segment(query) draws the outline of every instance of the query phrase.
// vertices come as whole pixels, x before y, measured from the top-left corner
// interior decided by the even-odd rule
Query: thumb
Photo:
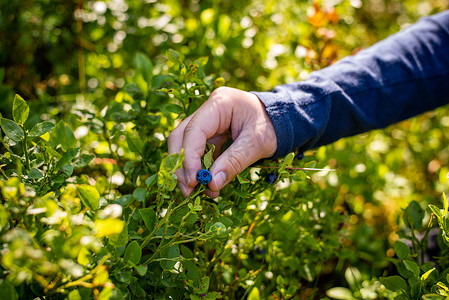
[[[223,188],[227,184],[238,174],[255,162],[262,158],[262,153],[257,146],[256,141],[249,133],[242,132],[236,140],[232,143],[230,147],[221,154],[214,163],[211,169],[212,176],[212,180],[209,184],[209,187],[212,191],[217,192]]]

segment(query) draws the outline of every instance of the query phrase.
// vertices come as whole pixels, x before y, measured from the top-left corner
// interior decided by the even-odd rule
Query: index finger
[[[197,184],[196,175],[197,171],[201,168],[201,158],[204,153],[207,140],[217,134],[220,134],[227,131],[230,125],[229,110],[224,107],[224,101],[216,101],[211,95],[211,98],[201,106],[186,126],[184,132],[182,148],[184,148],[184,176],[188,187],[193,187]]]

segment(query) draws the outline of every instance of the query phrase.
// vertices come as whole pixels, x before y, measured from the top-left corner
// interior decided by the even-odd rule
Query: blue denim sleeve
[[[414,25],[354,55],[343,59],[333,65],[318,71],[312,72],[307,80],[278,86],[271,92],[254,92],[263,103],[276,131],[278,146],[275,157],[281,157],[294,150],[303,151],[333,142],[343,137],[350,136],[373,129],[381,128],[443,105],[449,102],[449,10],[432,16],[423,18]]]

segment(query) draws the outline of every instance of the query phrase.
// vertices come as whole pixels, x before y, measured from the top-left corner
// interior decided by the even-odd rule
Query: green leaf
[[[181,106],[174,104],[170,104],[172,103],[165,105],[165,110],[172,113],[179,114],[183,111],[183,108]]]
[[[183,257],[188,258],[193,258],[193,253],[191,249],[190,249],[186,246],[185,245],[181,245],[180,248],[181,248],[181,252],[183,256]]]
[[[197,293],[202,294],[207,293],[207,292],[209,288],[210,278],[206,276],[204,276],[204,277],[200,279],[200,283],[198,289],[199,290],[196,290]]]
[[[173,191],[176,187],[176,175],[172,175],[166,171],[164,170],[162,170],[158,172],[158,186],[160,187],[164,187],[169,191]]]
[[[18,299],[18,295],[13,285],[12,285],[7,281],[5,279],[1,279],[0,282],[0,294],[2,299],[7,300],[14,300]]]
[[[125,223],[122,232],[119,234],[111,235],[109,238],[109,243],[117,248],[120,247],[121,247],[123,250],[126,245],[128,241],[128,227]]]
[[[222,297],[221,293],[217,292],[210,292],[202,299],[207,300],[211,300],[222,299]],[[258,290],[259,289],[255,288],[252,290],[257,289],[258,292]],[[252,294],[248,295],[251,296],[251,295]],[[252,291],[251,293],[253,293]],[[248,299],[250,299],[249,297]],[[253,298],[252,300],[254,300]]]
[[[137,53],[134,59],[134,62],[138,73],[140,73],[145,81],[150,85],[152,84],[153,70],[153,66],[151,62],[148,57],[144,54],[139,52],[140,53]]]
[[[133,197],[139,202],[143,202],[145,200],[147,191],[145,188],[136,188],[133,193]]]
[[[130,194],[126,195],[121,196],[123,197],[118,198],[113,201],[113,204],[118,204],[122,206],[123,208],[127,208],[131,203],[133,199],[133,196]]]
[[[422,299],[425,300],[445,300],[446,298],[447,297],[437,294],[426,294],[422,296]]]
[[[182,263],[183,267],[187,270],[187,274],[186,275],[189,280],[197,280],[201,278],[202,274],[200,270],[196,264],[193,261],[189,260],[183,260]],[[185,256],[184,253],[183,256]]]
[[[82,265],[85,266],[86,266],[89,264],[90,260],[89,258],[91,255],[89,251],[86,247],[82,247],[78,254],[77,258],[77,262]]]
[[[346,300],[357,299],[353,297],[352,291],[346,288],[342,287],[335,287],[326,291],[326,295],[331,298],[334,299],[342,299]]]
[[[131,280],[132,272],[129,270],[122,269],[117,272],[116,276],[118,280],[124,283],[129,284],[130,280]]]
[[[443,214],[441,215],[446,216],[446,213],[447,215],[449,209],[448,204],[448,203],[445,193],[443,193],[443,203],[444,207]]]
[[[204,167],[209,170],[211,167],[214,161],[213,156],[215,149],[215,145],[211,144],[213,145],[210,145],[210,150],[204,155],[203,160]]]
[[[182,162],[184,157],[184,152],[182,148],[181,153],[182,154],[176,153],[174,153],[170,155],[165,157],[162,161],[159,169],[162,171],[165,171],[169,173],[173,173],[174,172],[182,166]]]
[[[431,210],[436,216],[441,223],[442,216],[442,213],[440,209],[434,205],[430,204],[431,205],[428,205]]]
[[[210,227],[209,231],[215,236],[220,238],[227,237],[228,235],[228,231],[224,224],[220,222],[216,222]]]
[[[345,271],[345,278],[349,285],[349,286],[352,290],[356,290],[362,281],[362,275],[358,269],[354,267],[349,266]]]
[[[13,118],[16,123],[20,125],[24,124],[28,118],[29,114],[29,107],[27,103],[20,95],[16,94],[13,101]]]
[[[139,214],[140,214],[143,220],[145,225],[150,232],[153,230],[156,223],[156,218],[157,218],[156,214],[153,209],[149,208],[143,208],[139,210]]]
[[[38,123],[35,125],[34,125],[29,134],[30,137],[38,137],[43,135],[48,132],[52,130],[55,126],[52,122],[47,121],[43,121],[45,122]]]
[[[157,182],[157,174],[154,174],[152,175],[145,180],[145,183],[148,187],[152,185]]]
[[[414,262],[409,260],[404,260],[403,262],[406,268],[412,272],[417,279],[419,277],[420,269],[418,265]]]
[[[54,158],[58,158],[58,159],[62,157],[60,153],[56,151],[46,145],[44,145],[45,150],[50,156]]]
[[[421,277],[421,281],[425,281],[435,269],[436,268],[433,268],[423,274]]]
[[[400,241],[396,241],[394,244],[394,249],[398,257],[404,260],[408,258],[408,257],[411,253],[411,251],[410,249],[407,245]]]
[[[280,168],[278,172],[280,173],[285,170],[285,168],[291,165],[295,156],[296,155],[292,152],[286,156],[281,164]]]
[[[65,151],[70,148],[75,148],[77,143],[77,141],[73,133],[73,132],[68,125],[66,125],[61,119],[56,125],[53,129],[50,135],[50,141],[49,139],[50,146],[54,149],[59,145],[61,145],[62,149]]]
[[[71,148],[67,150],[67,151],[58,161],[55,167],[56,171],[60,170],[63,166],[71,162],[76,156],[80,150],[80,148],[71,149],[73,148]]]
[[[82,298],[80,294],[79,290],[72,290],[72,291],[68,293],[68,300],[82,300]]]
[[[169,49],[167,54],[168,58],[168,60],[176,64],[180,63],[181,54],[178,52],[172,49]]]
[[[126,133],[126,140],[128,144],[128,146],[130,150],[131,151],[138,154],[142,154],[143,149],[144,145],[141,139],[137,137],[133,136],[129,133]]]
[[[78,185],[78,191],[81,197],[81,199],[84,205],[88,207],[93,211],[98,209],[99,207],[99,201],[100,195],[98,191],[95,187],[85,184],[81,185]]]
[[[24,140],[24,133],[22,128],[12,120],[1,118],[0,120],[0,124],[6,136],[15,142],[20,142],[23,138]]]
[[[243,198],[248,198],[252,196],[252,194],[246,191],[235,188],[234,190],[233,188],[233,192],[239,196]]]
[[[134,264],[134,265],[138,264],[141,258],[142,254],[141,248],[140,247],[137,241],[132,241],[127,247],[124,256],[125,261],[128,261]]]
[[[248,296],[247,300],[260,300],[261,298],[259,289],[257,287],[253,287],[251,291]]]
[[[82,154],[79,159],[75,161],[73,165],[75,169],[79,169],[84,167],[88,165],[93,159],[95,157],[94,155]]]
[[[9,216],[8,212],[5,207],[1,204],[0,205],[0,231],[4,229],[8,223]]]
[[[218,21],[218,28],[217,32],[219,37],[224,41],[228,39],[231,32],[232,32],[230,29],[232,22],[231,18],[227,15],[225,14],[221,14]]]
[[[109,219],[97,219],[94,223],[96,231],[97,231],[96,236],[101,238],[102,237],[114,235],[120,235],[123,231],[123,230],[126,225],[124,221],[119,219],[111,218],[107,218]]]
[[[42,171],[35,168],[31,168],[29,172],[28,173],[28,178],[31,179],[39,179],[44,177],[44,175]]]
[[[161,250],[160,254],[160,258],[162,259],[166,258],[171,260],[161,260],[160,265],[164,270],[169,269],[173,269],[173,268],[176,263],[176,261],[172,260],[178,257],[179,257],[180,253],[179,247],[177,244],[170,247]]]
[[[411,201],[408,206],[406,211],[413,222],[413,227],[417,229],[422,227],[422,221],[424,217],[425,213],[424,211],[419,204],[415,201]]]
[[[135,269],[140,276],[145,276],[146,272],[147,274],[148,267],[146,266],[134,266]]]
[[[383,285],[389,290],[397,292],[406,291],[407,287],[407,284],[403,278],[399,276],[395,275],[396,276],[385,277],[381,277],[380,280]]]

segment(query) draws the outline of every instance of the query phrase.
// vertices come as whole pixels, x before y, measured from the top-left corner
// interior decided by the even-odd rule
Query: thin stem
[[[173,203],[174,202],[170,202],[168,208],[167,207],[167,212],[164,217],[155,227],[150,233],[149,235],[145,237],[144,241],[141,243],[140,248],[143,249],[150,241],[156,232],[165,224],[168,219],[169,215],[170,215],[169,212]]]
[[[5,173],[1,167],[0,165],[0,172],[8,181],[9,179],[9,178]]]
[[[172,204],[175,203],[171,201],[168,206],[167,211],[164,217],[151,232],[148,236],[146,236],[144,241],[141,243],[140,248],[143,249],[150,241],[153,237],[154,235],[162,226],[166,224],[169,219],[169,217],[171,213],[177,210],[189,202],[190,199],[195,197],[201,192],[204,190],[204,187],[200,187],[200,189],[196,192],[188,196],[186,199],[173,209],[171,211]],[[158,195],[160,194],[159,192]]]
[[[21,126],[24,133],[24,140],[22,142],[23,151],[25,155],[26,163],[26,167],[27,173],[30,169],[30,163],[28,151],[27,146],[27,134],[23,126]]]
[[[0,133],[0,141],[2,145],[6,148],[9,153],[13,153],[12,152],[8,144],[6,143],[5,142],[2,136],[1,135]]]

